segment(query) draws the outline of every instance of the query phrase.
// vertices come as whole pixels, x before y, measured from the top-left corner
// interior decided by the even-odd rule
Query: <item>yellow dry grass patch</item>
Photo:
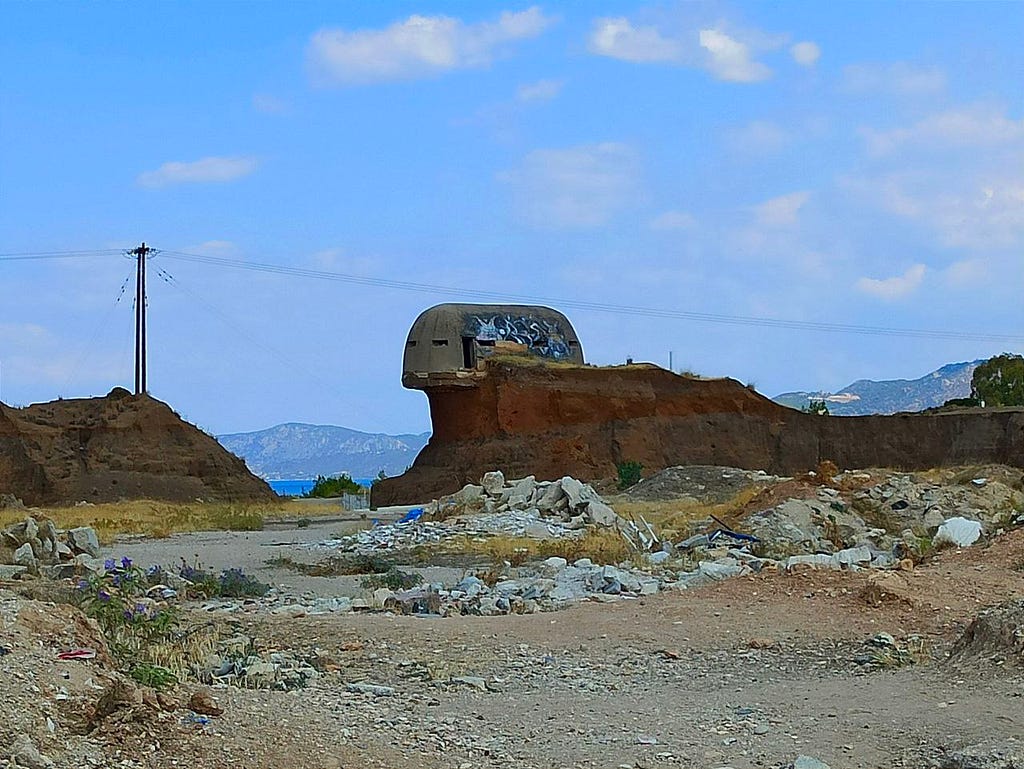
[[[138,534],[156,537],[163,537],[182,532],[228,530],[241,531],[262,529],[266,518],[276,517],[315,518],[340,513],[340,507],[331,505],[305,504],[287,500],[265,503],[173,503],[151,500],[134,500],[114,503],[21,510],[11,509],[0,510],[0,528],[22,520],[29,515],[51,519],[59,529],[93,526],[103,544],[109,543],[119,534]]]
[[[624,498],[610,501],[611,505],[621,517],[633,520],[639,524],[641,517],[651,524],[659,538],[672,540],[684,538],[690,534],[690,528],[693,523],[705,520],[712,515],[731,525],[736,523],[735,519],[743,512],[745,508],[762,491],[761,487],[753,486],[741,490],[725,502],[713,504],[707,504],[694,500],[653,501],[631,500]]]
[[[506,563],[517,566],[534,559],[558,556],[572,562],[581,558],[589,558],[598,564],[615,564],[635,557],[636,553],[617,530],[611,529],[591,530],[577,538],[538,539],[505,535],[472,538],[462,537],[453,540],[444,548],[451,553],[484,556],[496,565]]]

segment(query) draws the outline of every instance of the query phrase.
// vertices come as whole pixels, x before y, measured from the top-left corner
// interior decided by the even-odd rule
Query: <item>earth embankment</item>
[[[100,502],[145,498],[173,501],[274,499],[273,490],[248,470],[243,461],[220,446],[215,439],[185,421],[165,404],[147,395],[134,396],[119,387],[103,398],[69,399],[16,408],[0,404],[0,492],[12,494],[30,505],[47,505],[81,501]]]
[[[434,436],[405,474],[374,485],[374,505],[413,503],[453,492],[466,483],[478,482],[484,472],[501,467],[509,474],[553,479],[566,475],[591,480],[615,476],[617,462],[638,461],[650,472],[673,466],[690,464],[731,466],[785,474],[804,472],[829,459],[841,467],[892,467],[906,470],[977,463],[1000,463],[1024,468],[1024,409],[970,410],[937,414],[902,414],[889,416],[831,417],[800,412],[779,405],[732,379],[701,379],[681,376],[652,365],[605,367],[532,365],[501,362],[489,364],[485,374],[475,379],[472,386],[439,383],[425,387],[429,402]]]

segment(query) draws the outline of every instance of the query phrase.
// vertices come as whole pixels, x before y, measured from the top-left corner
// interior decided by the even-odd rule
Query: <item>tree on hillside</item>
[[[1007,353],[989,359],[976,368],[972,378],[971,397],[981,402],[988,407],[1011,406],[1024,406],[1024,356]]]

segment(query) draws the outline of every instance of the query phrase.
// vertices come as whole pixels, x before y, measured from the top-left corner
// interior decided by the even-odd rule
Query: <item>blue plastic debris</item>
[[[419,520],[424,515],[424,508],[413,508],[397,522],[401,524],[414,522]]]

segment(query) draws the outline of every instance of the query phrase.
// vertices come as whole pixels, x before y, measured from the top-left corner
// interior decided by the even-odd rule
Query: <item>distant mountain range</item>
[[[918,379],[912,380],[858,380],[835,393],[821,392],[789,392],[778,395],[773,400],[781,404],[797,409],[803,409],[812,400],[825,400],[831,415],[852,416],[875,414],[891,414],[901,412],[913,412],[940,406],[950,399],[969,397],[974,369],[985,360],[976,361],[948,364]]]
[[[221,435],[216,438],[225,448],[243,459],[253,473],[268,480],[289,479],[312,479],[319,475],[334,476],[346,473],[355,478],[374,478],[382,470],[390,477],[405,471],[429,439],[430,433],[398,435],[372,434],[335,426],[289,423],[254,432]]]

